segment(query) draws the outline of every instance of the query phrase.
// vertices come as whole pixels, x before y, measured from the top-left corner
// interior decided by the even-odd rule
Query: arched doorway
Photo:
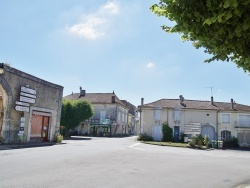
[[[203,125],[202,128],[202,135],[203,137],[208,136],[209,136],[210,143],[212,140],[215,140],[215,129],[212,125],[206,124],[208,125]]]
[[[5,143],[8,143],[10,139],[10,110],[12,107],[12,93],[9,85],[0,75],[0,135],[4,140]]]

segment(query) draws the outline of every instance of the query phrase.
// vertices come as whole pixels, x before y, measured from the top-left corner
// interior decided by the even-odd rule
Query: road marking
[[[141,150],[145,150],[143,149],[134,147],[140,145],[142,143],[137,143],[129,146],[126,146],[133,149]]]

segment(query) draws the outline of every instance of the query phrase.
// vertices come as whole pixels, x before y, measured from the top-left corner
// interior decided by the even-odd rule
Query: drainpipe
[[[141,102],[140,113],[140,129],[139,134],[141,134],[142,120],[142,107],[144,103],[144,98],[141,98]]]
[[[216,130],[217,134],[216,135],[217,147],[218,149],[218,121],[219,123],[218,119],[218,115],[220,110],[217,110],[216,113]]]
[[[167,107],[167,123],[169,126],[169,109]]]

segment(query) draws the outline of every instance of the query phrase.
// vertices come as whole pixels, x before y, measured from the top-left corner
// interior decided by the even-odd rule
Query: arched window
[[[221,139],[223,140],[227,140],[231,139],[231,131],[223,130],[225,131],[221,131]]]

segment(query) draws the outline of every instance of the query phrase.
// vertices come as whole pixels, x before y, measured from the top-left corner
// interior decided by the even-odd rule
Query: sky
[[[37,77],[64,87],[63,96],[79,92],[80,85],[88,93],[110,93],[114,91],[119,98],[128,101],[136,106],[140,105],[141,97],[147,103],[162,99],[178,99],[181,94],[185,99],[209,101],[212,94],[216,102],[230,102],[231,98],[237,103],[250,105],[250,75],[231,62],[216,61],[211,63],[204,63],[210,56],[204,53],[204,49],[195,49],[190,42],[183,42],[178,34],[168,34],[161,29],[162,25],[172,26],[174,24],[165,18],[156,16],[149,10],[150,6],[160,2],[158,0],[54,0],[0,0],[0,62],[7,63],[13,67]]]

